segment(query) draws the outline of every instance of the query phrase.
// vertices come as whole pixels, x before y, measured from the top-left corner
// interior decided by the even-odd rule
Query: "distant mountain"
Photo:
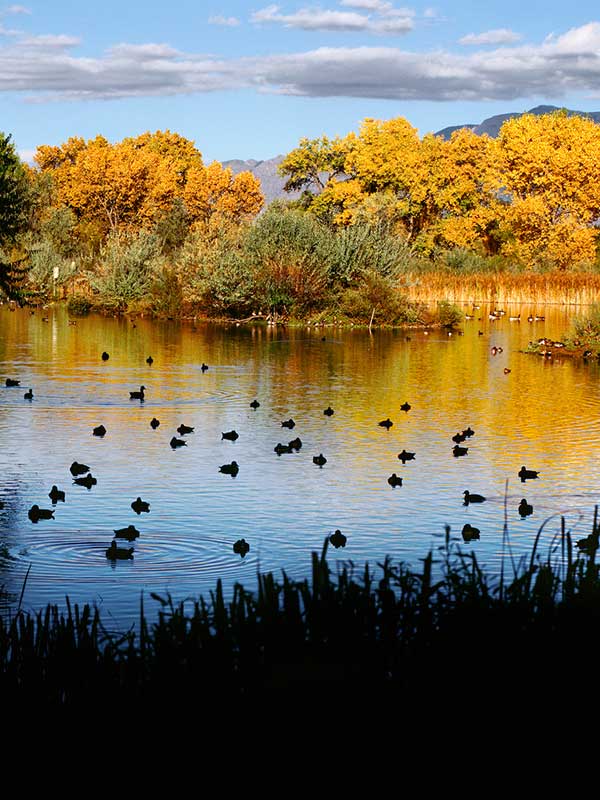
[[[548,105],[541,105],[524,112],[516,112],[492,116],[486,119],[480,124],[467,124],[456,126],[447,127],[437,132],[436,135],[441,136],[445,139],[449,139],[453,132],[462,128],[466,128],[471,130],[478,135],[487,134],[493,138],[497,137],[503,123],[507,120],[529,114],[539,116],[559,110],[559,107]],[[568,116],[577,116],[586,117],[592,120],[596,123],[600,123],[600,112],[586,112],[567,109]]]

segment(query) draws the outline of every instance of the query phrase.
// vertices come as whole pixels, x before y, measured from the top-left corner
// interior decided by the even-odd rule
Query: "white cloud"
[[[413,52],[392,47],[323,48],[297,53],[226,59],[200,53],[183,53],[163,44],[118,44],[96,59],[74,55],[73,48],[80,40],[66,35],[10,38],[0,48],[0,92],[25,94],[31,102],[177,95],[241,89],[311,97],[348,97],[446,101],[459,100],[509,100],[532,97],[557,99],[569,92],[595,92],[600,85],[600,22],[593,22],[551,37],[539,44],[507,46],[461,54],[445,51]]]
[[[375,11],[375,16],[349,11],[330,10],[318,8],[302,8],[294,13],[286,14],[281,13],[280,6],[273,4],[253,13],[250,20],[256,24],[272,23],[308,31],[362,32],[384,35],[391,35],[408,32],[413,29],[412,12],[408,9],[394,9],[391,4],[374,0],[351,0],[352,7]],[[350,5],[349,1],[341,4]]]
[[[342,6],[364,10],[377,11],[382,11],[392,9],[392,3],[384,0],[340,0],[340,5]]]
[[[521,35],[509,29],[504,28],[491,30],[477,34],[472,33],[460,38],[459,43],[463,45],[495,45],[510,44],[518,41],[522,39]]]
[[[30,9],[24,6],[20,5],[10,5],[4,9],[2,13],[7,14],[14,14],[31,15],[32,13]]]
[[[240,25],[240,20],[237,18],[232,16],[228,17],[221,15],[214,15],[208,18],[209,25],[210,24],[229,27],[235,27]]]
[[[33,149],[18,149],[17,153],[21,161],[33,166],[34,162],[34,156],[37,150]]]

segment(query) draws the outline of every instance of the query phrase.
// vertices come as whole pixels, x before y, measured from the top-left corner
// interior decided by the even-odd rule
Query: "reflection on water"
[[[576,539],[589,533],[594,504],[598,501],[600,410],[598,365],[546,360],[518,353],[534,337],[561,338],[573,313],[564,308],[546,308],[544,323],[490,321],[484,307],[479,320],[465,321],[463,337],[439,331],[383,332],[232,327],[183,323],[89,317],[70,326],[63,308],[32,315],[26,310],[11,312],[0,306],[0,502],[0,583],[17,599],[31,563],[23,604],[28,609],[68,596],[77,601],[94,601],[121,623],[136,615],[141,591],[170,592],[177,599],[210,591],[220,577],[228,587],[237,579],[252,587],[257,569],[285,571],[298,578],[307,574],[310,552],[338,527],[349,538],[345,549],[330,552],[332,561],[377,562],[387,555],[416,564],[449,524],[458,537],[466,522],[481,530],[481,538],[469,543],[483,563],[497,570],[501,559],[505,482],[509,479],[507,507],[511,546],[517,556],[528,551],[540,524],[550,515],[564,513]],[[104,555],[115,529],[131,524],[141,531],[132,561],[109,562]],[[66,491],[66,502],[56,505],[55,519],[32,524],[26,514],[33,503],[50,509],[49,490],[53,484]],[[68,468],[74,460],[88,464],[99,483],[90,489],[74,485]],[[468,426],[475,430],[466,457],[453,458],[451,437]],[[181,423],[195,427],[184,448],[172,449],[168,444]],[[272,448],[299,436],[302,449],[278,456]],[[466,507],[461,503],[465,489],[487,496],[487,502]],[[540,479],[522,484],[516,475],[522,465],[540,471]],[[150,503],[151,513],[136,516],[130,506],[138,496]],[[252,547],[244,560],[233,552],[233,543],[243,537]],[[236,478],[219,472],[219,466],[236,460],[240,468]],[[146,402],[128,400],[130,391],[146,385]],[[559,526],[559,519],[548,524],[544,554]],[[523,497],[534,511],[523,519],[517,509]],[[540,309],[511,307],[523,320]],[[387,479],[394,472],[403,478],[403,485],[392,489]],[[417,453],[403,465],[396,456],[404,449]],[[4,388],[5,377],[21,379],[20,388]],[[322,470],[311,460],[321,452],[328,460]],[[376,424],[389,416],[395,425],[388,431]],[[103,439],[91,435],[98,424],[108,429]],[[220,437],[234,428],[240,436],[235,442]],[[280,424],[291,417],[297,422],[293,432]],[[161,421],[156,431],[149,426],[153,416]],[[34,401],[22,399],[31,386]]]

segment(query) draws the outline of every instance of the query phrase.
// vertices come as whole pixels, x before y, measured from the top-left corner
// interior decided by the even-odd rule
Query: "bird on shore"
[[[109,355],[105,350],[101,355],[101,359],[104,361],[106,361],[108,360],[110,356]]]
[[[393,422],[388,418],[384,420],[383,420],[378,423],[379,426],[382,427],[386,428],[388,430],[393,426]]]
[[[522,483],[529,479],[537,479],[539,476],[539,471],[529,470],[523,465],[518,473],[518,476],[521,480]]]
[[[250,545],[243,538],[236,541],[233,546],[233,552],[240,555],[243,559],[250,550]]]
[[[41,519],[54,519],[54,510],[45,509],[41,509],[36,503],[29,509],[28,516],[32,523],[37,523]]]
[[[226,464],[219,467],[219,470],[221,473],[228,474],[234,477],[238,474],[239,470],[239,466],[236,461],[232,461],[230,464]]]
[[[194,432],[194,427],[188,426],[182,423],[176,430],[181,436]]]
[[[86,487],[89,491],[93,486],[97,484],[97,479],[93,477],[91,473],[84,477],[74,478],[73,483],[79,485]]]
[[[61,502],[65,502],[65,492],[58,489],[56,485],[53,485],[48,495],[50,498],[52,503],[55,504],[60,501]]]
[[[131,523],[128,527],[114,530],[115,538],[127,539],[128,541],[132,541],[139,537],[140,533]]]
[[[333,415],[334,415],[334,410],[330,407],[332,406],[328,406],[323,412],[323,414],[329,417]]]
[[[93,435],[99,437],[104,437],[107,431],[104,425],[101,424],[93,429]]]
[[[408,412],[411,408],[410,404],[408,402],[404,402],[400,407],[401,410],[405,412]]]
[[[251,408],[256,409],[260,407],[260,403],[255,399],[249,404]]]
[[[282,422],[281,426],[289,429],[293,429],[295,427],[295,423],[293,419],[291,417],[290,419]]]
[[[527,501],[524,497],[520,503],[518,509],[519,514],[523,518],[532,514],[533,514],[533,506],[527,502]]]
[[[160,425],[160,421],[156,418],[154,417],[150,422],[150,426],[155,430]]]
[[[455,445],[452,450],[453,454],[454,457],[458,457],[467,455],[468,453],[468,449],[470,448],[464,447],[460,447],[459,445]]]
[[[173,437],[170,441],[170,445],[172,449],[175,449],[183,446],[187,446],[187,442],[181,439],[175,438],[177,437]]]
[[[392,473],[392,474],[387,480],[388,484],[394,488],[402,485],[402,477],[397,477],[396,473]]]
[[[463,541],[467,542],[480,539],[480,529],[476,528],[468,523],[463,526],[462,533]]]
[[[408,452],[404,448],[402,452],[398,454],[398,459],[402,461],[403,465],[404,465],[406,461],[414,460],[416,454],[413,452]]]
[[[230,440],[231,441],[235,441],[239,438],[239,434],[234,430],[233,430],[226,432],[222,432],[222,439]]]
[[[464,505],[468,505],[471,503],[481,503],[486,501],[486,498],[483,496],[478,494],[470,493],[468,489],[463,492],[464,498]]]
[[[143,512],[148,514],[150,510],[150,505],[147,501],[142,501],[139,495],[136,500],[131,503],[131,507],[135,513],[139,515]]]
[[[118,547],[115,539],[113,539],[110,546],[105,552],[106,558],[113,561],[120,560],[133,559],[134,547],[126,548]]]
[[[327,460],[323,455],[321,452],[318,456],[314,456],[313,459],[313,463],[317,465],[322,468],[327,461]]]
[[[146,360],[146,363],[150,366],[151,366],[154,360],[151,355],[149,355]]]
[[[24,399],[27,400],[32,400],[33,398],[33,392],[31,388],[24,394]]]
[[[336,531],[328,537],[330,543],[337,549],[341,547],[345,547],[347,541],[347,537],[337,528]]]
[[[73,476],[81,475],[90,472],[90,467],[84,464],[74,461],[70,467],[70,471]]]
[[[144,396],[146,388],[145,386],[140,386],[140,387],[139,391],[130,391],[130,400],[139,399],[140,401],[144,401]]]
[[[8,387],[16,387],[20,385],[20,380],[13,379],[9,378],[6,378],[5,382],[5,386]]]

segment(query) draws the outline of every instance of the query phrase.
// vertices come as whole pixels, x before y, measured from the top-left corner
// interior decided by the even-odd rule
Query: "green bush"
[[[101,250],[99,274],[91,280],[92,288],[99,294],[102,304],[109,308],[120,311],[126,309],[130,303],[140,300],[148,293],[158,271],[162,268],[163,264],[160,254],[160,242],[156,236],[145,231],[141,231],[135,235],[120,233],[111,234]]]
[[[67,302],[67,309],[69,314],[73,316],[83,316],[89,313],[92,307],[91,301],[86,297],[82,295],[72,295]]]
[[[464,319],[464,314],[457,306],[445,300],[437,303],[437,312],[436,317],[440,325],[450,328],[459,325]]]
[[[407,298],[402,294],[390,279],[372,270],[368,270],[363,275],[357,286],[347,289],[342,296],[340,307],[343,314],[347,317],[362,324],[367,324],[373,319],[374,324],[414,324],[421,321],[421,311],[420,307],[409,302]]]
[[[593,304],[586,316],[578,316],[574,319],[573,326],[576,337],[587,341],[600,339],[600,304]]]

